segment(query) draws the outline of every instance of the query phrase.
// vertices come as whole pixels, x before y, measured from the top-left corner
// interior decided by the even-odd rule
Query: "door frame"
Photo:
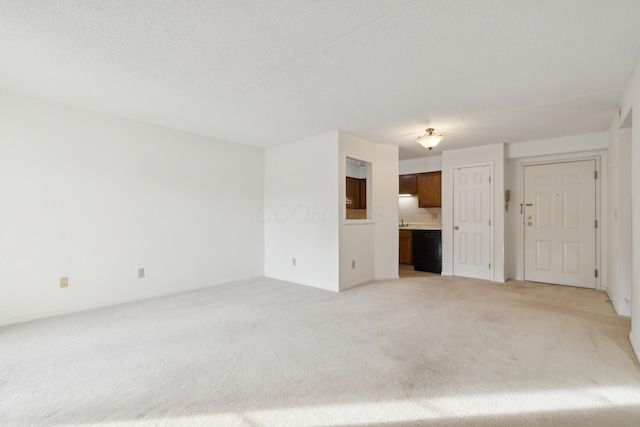
[[[601,185],[603,177],[601,170],[601,156],[597,155],[583,157],[554,159],[529,162],[523,162],[521,165],[521,190],[522,198],[520,202],[521,208],[521,219],[519,223],[521,230],[521,242],[522,256],[521,263],[523,270],[523,281],[524,279],[524,269],[526,257],[526,252],[524,218],[525,182],[525,166],[531,166],[552,164],[567,163],[592,160],[595,160],[595,170],[598,175],[595,184],[595,216],[598,226],[595,230],[596,231],[595,240],[595,267],[598,271],[598,276],[596,277],[595,290],[602,290],[602,278],[604,273],[602,269],[601,256],[601,236],[602,230],[605,225],[601,217]]]
[[[454,165],[450,167],[451,185],[452,198],[451,211],[452,227],[454,226],[455,212],[453,208],[456,195],[455,170],[458,169],[489,166],[490,184],[490,205],[489,216],[491,223],[491,227],[489,231],[490,247],[489,259],[491,266],[488,280],[495,280],[495,262],[494,258],[495,242],[495,212],[494,201],[495,183],[494,162],[483,162],[481,163],[473,163],[458,165]],[[452,234],[450,253],[451,259],[451,275],[456,276],[454,251],[455,243],[455,239]]]

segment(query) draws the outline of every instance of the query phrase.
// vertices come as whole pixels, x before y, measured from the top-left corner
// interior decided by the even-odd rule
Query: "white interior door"
[[[541,165],[529,165],[524,167],[524,227],[525,261],[524,276],[525,280],[548,283],[592,288],[596,287],[596,243],[595,160],[587,160]]]
[[[490,166],[482,166],[454,169],[454,203],[453,216],[454,220],[453,245],[453,275],[460,276],[487,279],[491,279],[491,193]]]

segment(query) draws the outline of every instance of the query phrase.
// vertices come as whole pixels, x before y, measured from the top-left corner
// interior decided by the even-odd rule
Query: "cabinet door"
[[[408,230],[400,230],[399,237],[399,263],[412,265],[412,231]]]
[[[399,194],[417,194],[417,178],[416,174],[410,174],[406,175],[399,175]]]
[[[346,198],[351,201],[351,204],[347,203],[346,207],[350,209],[359,209],[360,205],[360,200],[359,196],[360,190],[359,180],[354,178],[346,177]]]
[[[367,207],[367,191],[366,179],[360,179],[359,182],[359,208],[362,209],[366,209]]]
[[[441,171],[433,172],[418,174],[417,180],[418,190],[419,207],[429,208],[430,207],[441,207]]]

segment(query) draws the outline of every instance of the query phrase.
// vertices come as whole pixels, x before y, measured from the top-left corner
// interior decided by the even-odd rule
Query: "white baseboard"
[[[370,278],[351,284],[347,285],[343,287],[341,285],[340,290],[340,292],[345,290],[353,288],[364,284],[369,283],[374,281],[374,278]]]
[[[395,280],[399,279],[399,275],[394,275],[396,276],[384,276],[376,277],[375,279],[376,281],[391,280]]]
[[[250,280],[257,279],[265,276],[251,276],[249,277],[240,277],[236,279],[192,286],[181,289],[170,290],[165,292],[152,293],[132,298],[115,299],[101,303],[94,303],[78,305],[29,314],[21,316],[6,318],[0,318],[0,327],[46,318],[69,314],[123,304],[150,299],[164,297],[172,295],[200,290],[212,287]]]
[[[631,317],[630,306],[628,310],[627,307],[621,308],[620,309],[619,304],[608,295],[612,305],[617,315],[628,317]]]

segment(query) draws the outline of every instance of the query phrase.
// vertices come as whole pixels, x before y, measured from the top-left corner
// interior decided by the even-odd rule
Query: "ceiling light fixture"
[[[417,138],[417,143],[421,144],[422,146],[431,150],[436,146],[445,138],[441,135],[434,134],[435,128],[427,128],[425,134]]]

